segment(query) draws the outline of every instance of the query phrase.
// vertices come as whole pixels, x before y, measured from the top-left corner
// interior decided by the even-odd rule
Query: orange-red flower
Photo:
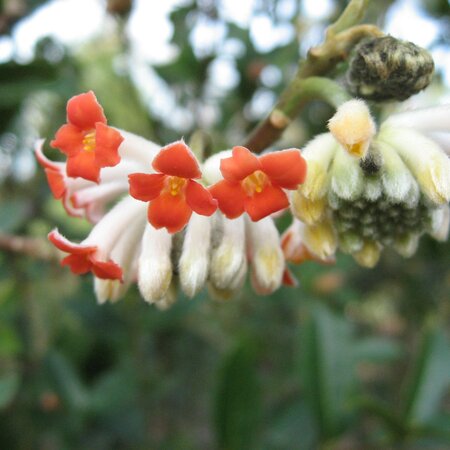
[[[68,265],[74,274],[84,274],[91,271],[97,278],[115,280],[113,279],[122,280],[122,271],[121,267],[111,260],[107,261],[102,261],[97,258],[98,247],[94,246],[79,244],[74,244],[60,234],[56,229],[49,233],[48,238],[58,249],[70,254],[61,261],[62,266]]]
[[[71,98],[67,104],[67,123],[60,127],[56,134],[55,139],[51,142],[51,146],[59,149],[68,156],[67,165],[67,176],[72,177],[79,177],[99,183],[100,168],[116,166],[120,161],[118,150],[123,138],[119,132],[113,128],[107,126],[107,121],[102,109],[93,92],[89,91]]]
[[[136,173],[129,175],[130,191],[131,196],[141,201],[150,202],[148,209],[148,221],[155,229],[166,228],[171,234],[180,231],[187,224],[193,211],[201,215],[210,216],[217,210],[217,203],[205,187],[193,180],[201,177],[201,172],[197,160],[187,145],[182,141],[178,141],[163,147],[153,160],[152,165],[157,174]]]
[[[219,208],[229,219],[238,218],[245,210],[253,221],[257,221],[275,212],[285,209],[289,204],[289,200],[283,189],[294,190],[304,181],[306,174],[306,162],[297,149],[284,150],[270,153],[257,157],[244,147],[238,146],[233,148],[231,157],[222,159],[220,163],[220,170],[224,179],[213,185],[209,189],[214,198],[217,199]]]

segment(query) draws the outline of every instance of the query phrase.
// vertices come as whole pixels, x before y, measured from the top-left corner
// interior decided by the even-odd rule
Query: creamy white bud
[[[393,245],[394,249],[402,256],[405,258],[411,257],[417,250],[420,236],[416,233],[409,233],[403,236],[398,237],[394,240]]]
[[[381,251],[381,246],[376,242],[369,240],[364,242],[362,249],[357,252],[352,254],[357,263],[362,266],[368,268],[373,268],[378,262],[380,257]]]
[[[339,106],[334,116],[329,120],[328,127],[330,131],[335,138],[344,148],[350,155],[359,158],[363,158],[366,154],[372,139],[376,132],[375,122],[371,116],[369,109],[363,100],[353,99]]]
[[[439,241],[443,242],[447,240],[449,232],[450,220],[450,209],[448,205],[443,206],[443,207],[435,209],[432,214],[432,224],[430,233],[433,238]]]
[[[379,199],[383,193],[382,184],[378,176],[375,176],[371,177],[366,177],[366,182],[364,188],[364,192],[363,196],[367,199],[373,202]]]
[[[446,204],[450,199],[450,160],[435,142],[416,131],[408,128],[395,128],[388,126],[383,126],[379,136],[379,140],[385,142],[393,147],[398,152],[400,156],[417,180],[421,189],[428,197],[432,201],[437,204]]]
[[[321,259],[327,259],[335,254],[337,246],[337,240],[336,233],[333,226],[330,221],[327,219],[319,223],[309,226],[304,227],[301,231],[303,240],[309,249]]]
[[[280,287],[285,266],[285,262],[281,246],[279,233],[273,221],[269,216],[257,222],[253,222],[246,218],[246,230],[249,259],[251,262],[251,278],[253,286],[256,292],[263,295],[269,294]]]
[[[362,169],[360,168],[358,160],[352,157],[340,147],[336,153],[331,169],[331,188],[338,197],[347,200],[353,200],[357,198],[362,194],[364,187],[364,175]]]
[[[211,228],[212,218],[193,213],[186,229],[181,256],[179,262],[179,273],[181,286],[183,290],[189,297],[193,297],[201,290],[205,283],[208,274],[209,262]]]
[[[214,244],[211,254],[210,269],[210,280],[215,287],[219,289],[228,289],[237,275],[246,259],[245,248],[245,230],[244,219],[242,216],[233,220],[223,217],[220,213],[216,213],[215,217],[217,229],[220,234],[219,241]],[[213,241],[215,240],[213,235]]]
[[[138,280],[138,284],[141,294],[146,301],[150,303],[154,303],[163,299],[168,291],[172,278],[172,267],[171,258],[172,236],[164,229],[155,230],[151,225],[147,223],[143,237],[141,254],[139,259]]]
[[[404,163],[394,148],[383,142],[379,142],[378,147],[384,161],[381,176],[385,192],[389,199],[395,202],[405,202],[412,189],[416,194],[415,199],[418,200],[418,187],[414,178],[408,168]]]
[[[301,154],[307,162],[307,173],[305,181],[299,188],[299,191],[307,198],[313,201],[322,198],[326,195],[329,185],[329,177],[328,172],[335,153],[338,147],[333,137],[329,132],[316,137],[306,145]]]

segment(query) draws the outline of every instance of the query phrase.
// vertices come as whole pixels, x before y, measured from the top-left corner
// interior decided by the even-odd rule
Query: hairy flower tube
[[[163,147],[153,159],[152,166],[157,173],[153,174],[135,173],[129,175],[130,193],[132,197],[145,202],[149,202],[148,213],[148,221],[155,229],[166,228],[171,234],[183,229],[189,221],[193,211],[200,215],[211,216],[217,208],[217,203],[212,197],[209,191],[193,179],[201,179],[201,173],[199,165],[193,153],[183,141],[178,141]]]
[[[306,173],[306,164],[298,149],[284,150],[270,153],[257,157],[244,147],[237,146],[232,149],[231,156],[220,160],[220,169],[223,179],[217,182],[209,188],[213,196],[217,199],[220,210],[230,219],[236,218],[246,212],[253,221],[257,221],[289,206],[289,199],[284,190],[295,190],[304,180]]]
[[[360,100],[352,100],[340,107],[330,122],[330,133],[319,135],[304,148],[303,155],[308,164],[308,173],[305,182],[292,196],[292,213],[305,224],[298,229],[302,244],[321,258],[331,257],[337,248],[353,255],[356,261],[365,267],[374,267],[384,247],[392,247],[404,257],[414,254],[421,234],[427,232],[440,239],[445,239],[448,231],[448,202],[450,198],[450,160],[435,136],[442,140],[450,132],[449,107],[443,106],[391,115],[380,127],[375,135],[375,126],[368,109]],[[354,151],[355,142],[359,149],[366,148],[362,151]]]
[[[72,177],[80,177],[98,183],[99,179],[100,169],[104,167],[112,167],[118,164],[120,160],[118,150],[123,138],[117,130],[108,126],[103,110],[92,91],[71,98],[67,104],[67,123],[60,127],[56,134],[55,139],[51,141],[51,146],[60,150],[67,156],[67,176]]]

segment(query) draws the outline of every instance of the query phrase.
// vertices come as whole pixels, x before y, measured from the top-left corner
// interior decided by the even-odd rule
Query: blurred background
[[[65,103],[70,96],[93,89],[112,124],[163,144],[202,130],[212,152],[238,144],[270,109],[282,89],[293,76],[299,57],[322,40],[324,29],[345,8],[345,0],[108,0],[4,0],[0,1],[0,307],[0,448],[9,450],[114,449],[340,450],[401,449],[450,449],[450,288],[449,246],[424,237],[416,254],[407,261],[388,251],[374,270],[360,269],[351,258],[341,254],[335,267],[308,263],[292,268],[301,281],[298,289],[283,288],[269,297],[258,297],[247,286],[238,298],[223,303],[212,300],[206,291],[193,300],[182,298],[165,313],[145,304],[134,287],[120,303],[97,306],[90,277],[76,277],[59,265],[46,246],[45,235],[55,226],[77,241],[91,228],[87,222],[67,217],[60,203],[52,199],[42,170],[37,168],[32,151],[36,137],[51,137],[65,119]],[[383,0],[370,3],[366,19],[394,35],[428,48],[435,59],[436,73],[432,86],[408,101],[408,105],[429,105],[450,101],[450,3],[446,0]],[[302,146],[312,135],[322,131],[333,110],[319,102],[312,102],[278,145]],[[288,225],[286,218],[280,220],[280,230]],[[61,156],[49,150],[52,159]]]

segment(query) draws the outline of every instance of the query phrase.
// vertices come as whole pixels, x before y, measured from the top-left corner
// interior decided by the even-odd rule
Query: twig
[[[345,60],[353,47],[365,37],[381,36],[385,34],[374,25],[355,25],[362,17],[367,6],[367,0],[352,0],[338,19],[327,30],[325,40],[321,45],[310,49],[306,58],[300,62],[296,75],[280,96],[279,100],[266,119],[262,121],[250,135],[244,145],[254,152],[259,153],[274,143],[304,106],[306,102],[314,98],[325,100],[336,107],[336,83],[331,91],[327,91],[327,86],[322,86],[323,89],[314,87],[314,82],[307,83],[309,77],[318,77],[326,74],[334,68],[340,62]],[[312,92],[302,92],[310,88]],[[332,81],[328,80],[331,86]]]
[[[52,246],[42,239],[29,237],[4,234],[0,234],[0,248],[1,250],[13,253],[20,253],[40,260],[51,261],[59,261],[59,256],[57,251]]]

